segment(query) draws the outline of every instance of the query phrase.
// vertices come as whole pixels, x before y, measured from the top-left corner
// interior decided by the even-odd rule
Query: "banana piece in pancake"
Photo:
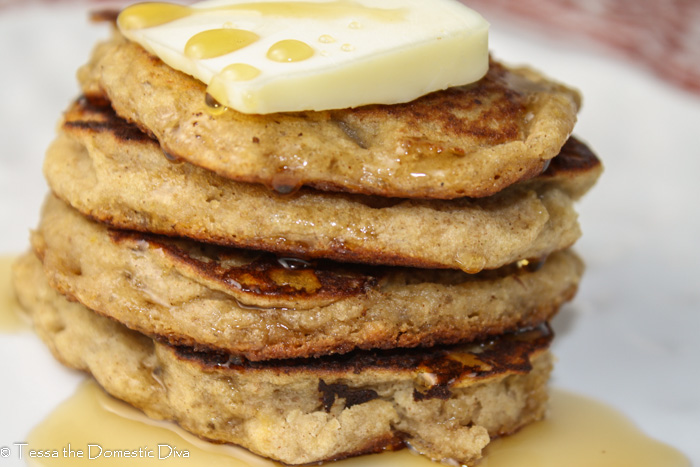
[[[474,462],[491,438],[511,433],[543,416],[547,399],[546,384],[552,361],[547,348],[552,336],[547,326],[493,339],[486,343],[466,346],[417,350],[359,352],[339,357],[248,362],[223,353],[201,353],[186,347],[175,347],[150,339],[61,296],[49,287],[38,260],[28,253],[14,267],[14,281],[19,301],[27,310],[40,337],[46,342],[57,359],[71,367],[90,372],[108,393],[139,408],[152,418],[171,420],[204,439],[241,445],[257,454],[291,464],[305,464],[408,446],[433,459],[460,465]]]
[[[193,238],[204,242],[271,251],[296,256],[329,258],[339,261],[435,268],[452,268],[474,273],[484,268],[491,269],[529,257],[538,257],[570,246],[581,235],[572,201],[582,195],[596,180],[601,170],[599,161],[584,144],[571,139],[543,175],[486,199],[432,200],[405,200],[322,192],[308,189],[284,196],[272,192],[263,186],[232,181],[190,164],[169,162],[156,142],[119,118],[107,107],[81,99],[67,111],[58,139],[50,146],[43,170],[54,193],[87,216],[120,228]]]
[[[313,356],[362,349],[425,346],[471,340],[541,323],[550,318],[575,292],[584,266],[572,252],[554,254],[538,268],[512,266],[474,276],[458,271],[368,267],[355,267],[334,263],[313,263],[256,252],[237,250],[145,234],[116,231],[86,219],[53,196],[46,201],[38,230],[32,234],[32,245],[42,261],[51,285],[71,299],[143,333],[188,346],[226,350],[254,360]]]
[[[85,95],[106,97],[120,116],[134,123],[158,139],[167,153],[237,181],[261,183],[282,192],[290,192],[304,185],[327,191],[340,191],[403,198],[436,198],[481,197],[491,195],[514,183],[540,174],[549,160],[556,156],[573,130],[580,101],[578,93],[527,68],[510,69],[492,60],[487,76],[476,83],[433,93],[406,104],[369,106],[328,111],[248,115],[229,110],[214,115],[205,101],[205,85],[199,81],[166,65],[116,32],[112,39],[97,46],[89,63],[81,68],[78,75]]]

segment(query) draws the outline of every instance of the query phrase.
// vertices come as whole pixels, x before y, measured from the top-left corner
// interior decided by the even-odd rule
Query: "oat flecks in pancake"
[[[264,115],[246,115],[230,110],[214,117],[206,109],[204,84],[170,68],[138,46],[117,35],[113,39],[98,46],[90,62],[79,71],[84,94],[106,96],[120,115],[156,137],[166,152],[238,181],[257,182],[286,191],[305,184],[320,189],[407,198],[449,198],[489,196],[518,181],[538,175],[550,159],[557,155],[573,128],[580,102],[577,93],[530,70],[508,69],[493,61],[487,76],[477,83],[433,93],[406,104],[390,106],[371,106],[342,110]]]
[[[44,168],[49,184],[57,195],[88,216],[120,228],[183,236],[224,245],[273,251],[283,254],[313,258],[325,257],[340,261],[438,268],[455,268],[471,272],[499,267],[526,257],[541,256],[571,245],[580,234],[572,202],[594,183],[600,171],[600,163],[584,145],[573,140],[567,143],[544,175],[485,199],[433,200],[414,200],[334,193],[303,189],[292,195],[280,196],[259,185],[234,182],[185,162],[171,163],[156,143],[117,117],[108,108],[82,99],[67,111],[59,138],[49,148]],[[565,162],[569,159],[588,160],[588,164],[575,169]]]
[[[510,267],[473,276],[460,271],[367,267],[328,263],[297,264],[298,269],[289,269],[289,260],[277,261],[268,255],[137,233],[111,233],[105,226],[90,221],[54,197],[47,199],[39,227],[32,237],[32,244],[40,257],[52,286],[73,299],[136,330],[177,343],[204,348],[216,348],[243,355],[252,360],[314,356],[360,349],[426,346],[475,339],[549,320],[562,303],[573,297],[584,266],[572,252],[553,253],[539,270]]]
[[[404,442],[433,459],[464,463],[476,461],[491,437],[511,433],[543,416],[546,404],[546,383],[551,367],[551,356],[547,350],[551,337],[546,328],[494,339],[482,346],[393,353],[376,352],[310,360],[294,365],[286,362],[244,363],[223,355],[204,354],[159,343],[63,298],[49,288],[38,260],[30,254],[23,256],[14,269],[14,281],[20,303],[28,310],[37,332],[60,361],[71,367],[90,372],[109,393],[132,404],[153,418],[174,420],[185,429],[206,439],[238,444],[258,454],[290,464],[305,464],[401,447]]]

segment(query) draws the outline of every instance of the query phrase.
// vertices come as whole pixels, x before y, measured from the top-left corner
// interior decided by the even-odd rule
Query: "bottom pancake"
[[[553,335],[546,326],[495,338],[484,344],[416,350],[355,352],[341,356],[319,358],[251,362],[222,353],[203,353],[154,341],[59,295],[49,287],[40,263],[33,255],[24,255],[14,267],[14,280],[18,298],[33,320],[37,332],[60,361],[69,366],[90,372],[108,393],[139,408],[152,418],[173,420],[192,433],[212,441],[238,444],[260,455],[291,464],[303,464],[408,446],[435,460],[463,463],[474,462],[492,437],[510,433],[543,416],[546,402],[546,384],[551,368],[551,357],[547,349]]]

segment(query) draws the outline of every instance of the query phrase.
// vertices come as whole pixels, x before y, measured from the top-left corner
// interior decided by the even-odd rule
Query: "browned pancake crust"
[[[567,143],[544,175],[510,188],[492,197],[474,200],[411,200],[323,192],[305,188],[292,195],[278,195],[259,185],[235,182],[187,163],[170,163],[162,153],[157,143],[115,115],[106,105],[81,99],[66,112],[61,134],[48,151],[44,167],[47,179],[54,192],[85,215],[117,227],[193,238],[201,241],[309,258],[325,257],[340,261],[436,268],[458,268],[470,272],[493,268],[527,257],[539,256],[570,246],[580,234],[571,201],[579,197],[594,183],[600,171],[600,163],[584,145],[574,140]],[[590,161],[574,169],[568,159]]]
[[[546,79],[532,70],[511,70],[493,61],[487,74],[480,82],[430,94],[409,103],[391,106],[379,105],[341,110],[260,115],[246,115],[230,110],[214,117],[206,108],[204,84],[170,68],[138,46],[117,35],[114,39],[97,47],[91,61],[78,74],[86,95],[107,97],[120,115],[156,137],[166,152],[238,181],[262,183],[283,192],[293,191],[303,184],[320,189],[407,198],[447,198],[489,196],[516,182],[540,174],[548,160],[556,156],[573,128],[580,102],[577,92]]]
[[[530,360],[533,355],[549,347],[554,334],[546,322],[537,326],[500,334],[488,339],[467,344],[426,348],[378,350],[359,350],[346,354],[311,358],[279,359],[260,361],[252,361],[223,352],[209,351],[200,351],[188,346],[172,346],[179,357],[199,366],[204,370],[224,368],[250,372],[261,371],[287,375],[312,373],[323,379],[341,379],[344,375],[377,372],[411,373],[415,376],[422,373],[430,375],[428,387],[417,389],[414,394],[415,399],[446,398],[450,396],[450,388],[463,382],[487,379],[510,373],[526,373],[532,369]],[[372,400],[377,395],[351,393],[342,385],[330,386],[326,383],[319,383],[324,405],[332,406],[326,401],[340,397],[351,400]]]
[[[139,143],[143,144],[143,152],[156,152],[158,141],[140,130],[138,126],[128,122],[116,114],[110,102],[101,96],[81,96],[65,111],[62,122],[63,129],[68,133],[79,137],[86,138],[98,133],[109,134],[117,144]],[[602,163],[589,147],[575,136],[571,136],[566,141],[556,156],[545,163],[544,169],[534,182],[545,181],[559,184],[575,199],[580,198],[594,185],[602,171]],[[388,198],[377,196],[357,196],[356,199],[364,201],[369,206],[388,207],[401,201],[398,197]],[[174,158],[171,154],[163,153],[163,157],[174,163],[180,163],[183,161]],[[289,199],[288,195],[280,199]],[[308,192],[314,192],[314,190],[304,190]]]
[[[314,356],[363,349],[426,346],[472,340],[547,321],[574,294],[584,267],[575,255],[564,251],[552,255],[542,264],[508,267],[471,276],[460,271],[357,266],[323,262],[313,263],[150,235],[109,231],[105,226],[88,221],[56,198],[48,198],[39,228],[32,234],[32,244],[41,258],[51,285],[65,295],[140,332],[192,347],[221,349],[254,360]]]
[[[79,304],[69,302],[49,288],[37,259],[27,254],[14,267],[14,281],[20,303],[26,308],[38,333],[59,360],[72,367],[91,372],[107,392],[138,407],[152,418],[174,420],[187,430],[206,439],[239,444],[259,454],[291,464],[316,462],[409,445],[430,458],[462,464],[476,461],[491,437],[510,433],[544,416],[546,396],[546,381],[552,364],[547,349],[552,337],[548,327],[544,326],[465,346],[408,351],[358,352],[342,356],[287,361],[249,362],[221,353],[203,353],[154,341],[115,322],[99,316]]]

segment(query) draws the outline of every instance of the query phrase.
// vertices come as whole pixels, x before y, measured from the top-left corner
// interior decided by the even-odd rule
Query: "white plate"
[[[700,370],[700,206],[700,144],[700,97],[675,89],[628,62],[600,50],[518,29],[492,17],[491,48],[496,57],[509,63],[527,63],[581,89],[585,98],[576,134],[591,144],[607,166],[599,185],[578,205],[585,234],[576,247],[589,266],[576,302],[564,308],[555,322],[558,335],[553,349],[559,358],[552,384],[608,402],[626,414],[648,434],[682,450],[694,464],[700,465]],[[60,7],[0,7],[0,254],[17,254],[28,247],[27,232],[35,224],[46,186],[41,177],[41,162],[60,113],[77,94],[75,70],[86,59],[95,40],[109,36],[106,25],[88,25],[85,6],[73,5]],[[34,335],[28,334],[0,336],[0,447],[24,440],[29,430],[61,400],[69,396],[81,377],[57,364]]]

